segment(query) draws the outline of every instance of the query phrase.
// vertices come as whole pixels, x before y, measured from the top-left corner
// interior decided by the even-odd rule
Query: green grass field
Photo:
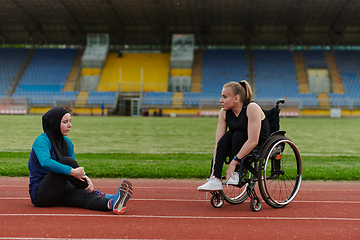
[[[159,118],[151,117],[143,118],[121,117],[98,117],[72,116],[73,127],[69,135],[75,146],[76,157],[81,166],[84,166],[87,173],[90,177],[148,178],[195,178],[202,179],[207,177],[214,144],[217,118]],[[357,140],[360,132],[359,119],[300,118],[281,118],[281,130],[287,130],[286,136],[293,140],[300,151],[303,162],[303,180],[360,180],[359,148]],[[17,116],[0,116],[0,136],[0,176],[28,176],[27,162],[33,141],[42,132],[41,115]]]

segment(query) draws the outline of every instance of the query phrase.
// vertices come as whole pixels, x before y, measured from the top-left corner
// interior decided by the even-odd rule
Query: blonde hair
[[[237,82],[234,81],[226,83],[223,87],[226,88],[231,88],[234,96],[239,95],[240,95],[240,100],[244,103],[248,103],[252,102],[252,93],[250,85],[245,80],[241,80],[243,81]]]

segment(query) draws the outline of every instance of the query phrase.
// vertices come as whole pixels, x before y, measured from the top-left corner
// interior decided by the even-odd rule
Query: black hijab
[[[65,156],[68,156],[68,148],[63,136],[61,132],[60,126],[62,118],[66,113],[70,113],[64,108],[60,107],[55,106],[57,107],[53,107],[47,112],[42,116],[42,123],[44,132],[46,133],[52,144],[58,159],[60,159]]]

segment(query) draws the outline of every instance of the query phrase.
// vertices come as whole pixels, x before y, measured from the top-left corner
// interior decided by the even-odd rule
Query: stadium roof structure
[[[360,0],[354,0],[0,0],[0,44],[29,43],[68,44],[84,44],[88,33],[110,33],[110,44],[138,44],[165,45],[170,43],[172,34],[186,33],[195,34],[196,44],[201,45],[309,45],[360,45]]]

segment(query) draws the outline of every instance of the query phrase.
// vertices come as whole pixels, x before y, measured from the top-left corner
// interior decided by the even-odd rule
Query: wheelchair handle
[[[279,106],[280,103],[283,104],[285,103],[285,99],[278,99],[276,103],[276,106]]]

